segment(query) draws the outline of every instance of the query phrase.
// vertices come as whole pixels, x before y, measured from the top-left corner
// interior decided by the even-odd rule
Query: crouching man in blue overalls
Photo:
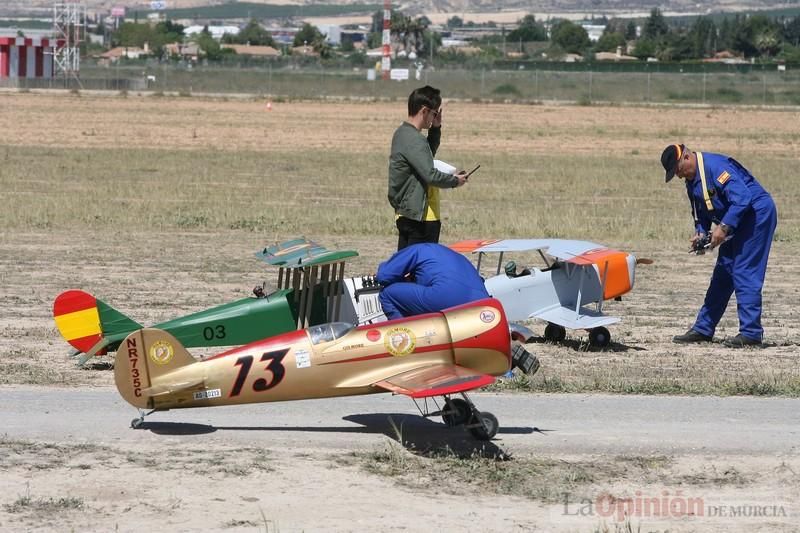
[[[383,286],[379,298],[384,312],[389,319],[393,319],[438,311],[455,306],[489,297],[483,282],[474,266],[464,256],[442,245],[430,243],[422,243],[408,246],[400,250],[379,266],[376,277],[378,282]]]
[[[684,179],[695,222],[695,234],[691,241],[694,249],[710,231],[709,250],[719,246],[718,257],[704,303],[692,328],[682,335],[674,336],[673,342],[682,343],[710,342],[732,294],[736,294],[739,323],[739,335],[725,340],[724,344],[731,347],[760,346],[763,339],[762,316],[762,291],[770,249],[777,222],[777,212],[773,199],[749,171],[734,159],[722,154],[693,152],[680,143],[666,147],[662,154],[661,160],[667,183],[676,175]]]
[[[388,319],[394,319],[438,311],[490,297],[479,274],[465,256],[441,245],[432,243],[411,244],[399,251],[386,261],[380,264],[375,278],[383,287],[378,298]],[[512,367],[520,368],[524,373],[532,375],[538,371],[540,365],[537,357],[528,351],[519,342],[511,346]]]

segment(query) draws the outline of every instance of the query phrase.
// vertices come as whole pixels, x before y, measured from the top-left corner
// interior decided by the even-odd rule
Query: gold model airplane
[[[478,411],[465,392],[489,385],[513,366],[509,327],[501,304],[496,299],[486,299],[439,312],[358,327],[342,322],[326,323],[253,342],[202,360],[195,359],[170,333],[157,329],[144,328],[130,334],[121,344],[116,355],[115,382],[122,397],[140,410],[140,417],[133,420],[132,427],[139,427],[146,415],[143,410],[162,411],[173,409],[344,396],[386,392],[408,395],[414,400],[443,397],[442,407],[434,400],[435,410],[428,410],[427,400],[420,411],[423,416],[442,416],[447,426],[465,426],[478,439],[490,440],[498,431],[498,421],[491,413]],[[517,346],[514,350],[513,362],[524,368],[532,356]]]

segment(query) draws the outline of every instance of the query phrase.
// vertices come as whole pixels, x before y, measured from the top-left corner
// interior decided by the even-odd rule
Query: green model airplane
[[[151,326],[169,332],[186,347],[210,347],[239,345],[293,330],[339,320],[343,290],[345,260],[358,255],[356,251],[331,251],[303,237],[266,248],[256,253],[257,257],[270,265],[279,267],[277,290],[267,295],[262,286],[254,290],[255,296],[242,299]],[[114,351],[128,335],[144,326],[89,293],[79,290],[69,290],[60,294],[54,301],[53,314],[59,332],[74,349],[72,355],[81,355],[78,364],[82,365],[92,357]]]

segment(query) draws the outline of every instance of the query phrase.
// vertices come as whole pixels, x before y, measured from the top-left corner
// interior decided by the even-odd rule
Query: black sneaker
[[[764,343],[760,340],[752,339],[739,334],[732,338],[727,338],[722,342],[725,346],[733,348],[752,347],[762,347]]]
[[[533,354],[529,352],[519,344],[517,344],[512,347],[512,369],[516,367],[521,369],[525,373],[532,376],[538,371],[540,364],[538,358]]]
[[[681,335],[674,336],[672,340],[675,343],[691,343],[712,342],[712,337],[700,333],[690,328],[685,334]]]

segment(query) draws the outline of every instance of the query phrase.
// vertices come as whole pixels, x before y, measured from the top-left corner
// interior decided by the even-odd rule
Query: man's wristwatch
[[[728,234],[730,230],[730,226],[726,224],[722,223],[720,225],[719,223],[719,228],[726,233],[726,235]]]

